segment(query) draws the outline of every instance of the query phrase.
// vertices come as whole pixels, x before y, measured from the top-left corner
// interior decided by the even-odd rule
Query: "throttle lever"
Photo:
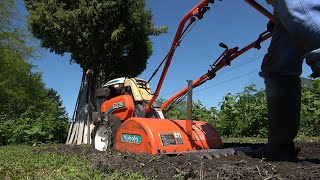
[[[221,42],[220,44],[219,42],[219,46],[228,50],[229,49],[227,45]]]
[[[237,47],[235,47],[231,49],[226,49],[224,54],[223,57],[225,64],[229,66],[231,65],[231,63],[230,59],[231,55],[235,54],[238,50],[239,48]]]

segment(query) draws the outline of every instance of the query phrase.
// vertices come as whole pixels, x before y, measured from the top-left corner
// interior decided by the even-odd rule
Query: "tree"
[[[15,4],[15,0],[2,0],[0,3],[0,44],[2,49],[5,48],[15,52],[18,55],[25,59],[31,58],[34,54],[34,47],[32,46],[26,46],[26,41],[28,41],[30,34],[27,30],[26,26],[19,24],[20,22],[21,24],[21,17],[15,10],[14,12]]]
[[[33,65],[27,62],[29,58],[34,57],[35,51],[35,47],[26,45],[30,38],[29,34],[24,27],[15,10],[15,0],[5,0],[0,2],[0,65],[0,128],[0,145],[4,145],[14,143],[57,142],[63,142],[66,136],[67,116],[57,92],[52,89],[48,89],[42,81],[41,74],[32,72]]]
[[[19,99],[23,101],[24,99],[24,93],[26,86],[26,80],[29,76],[29,72],[31,72],[32,65],[25,62],[26,59],[33,57],[34,53],[34,47],[25,45],[27,40],[28,40],[29,34],[23,25],[17,25],[17,22],[21,22],[19,16],[15,10],[15,0],[4,0],[0,2],[0,61],[1,59],[0,68],[1,73],[0,76],[0,107],[2,110],[0,115],[6,114],[7,115],[13,116],[16,114],[20,114],[21,110],[26,107],[12,107],[14,103],[16,106],[20,106]]]
[[[40,39],[41,45],[51,51],[61,55],[67,53],[71,53],[71,61],[79,64],[84,71],[75,110],[74,118],[76,122],[85,120],[85,125],[81,124],[79,129],[77,123],[75,126],[71,125],[75,131],[81,133],[74,133],[79,135],[77,144],[86,143],[90,143],[90,128],[84,128],[89,126],[92,122],[92,111],[98,111],[99,108],[95,94],[97,88],[101,88],[102,84],[111,79],[120,77],[137,76],[146,68],[147,61],[152,52],[152,45],[150,39],[150,35],[158,35],[166,31],[166,28],[156,28],[152,22],[152,15],[151,11],[146,9],[145,0],[80,0],[76,1],[64,0],[52,0],[48,1],[38,0],[25,0],[27,9],[29,12],[29,24],[32,32],[36,38]],[[73,135],[68,142],[73,141],[74,137]]]
[[[102,72],[106,82],[107,78],[112,78],[131,75],[132,76],[138,76],[146,67],[146,63],[152,52],[151,40],[149,39],[150,35],[158,35],[167,30],[164,28],[156,28],[152,22],[152,15],[150,10],[146,10],[145,0],[81,0],[77,1],[63,0],[53,0],[49,1],[37,0],[25,0],[27,8],[29,12],[29,22],[31,30],[35,37],[41,40],[42,46],[58,54],[71,53],[71,60],[79,64],[85,71],[91,69],[98,74]]]

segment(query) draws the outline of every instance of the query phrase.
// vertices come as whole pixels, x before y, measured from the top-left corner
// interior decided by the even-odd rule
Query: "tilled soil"
[[[122,153],[114,151],[100,152],[95,150],[90,147],[76,146],[64,146],[66,145],[53,146],[45,149],[46,152],[55,152],[75,155],[90,161],[92,168],[107,173],[112,172],[115,170],[136,172],[142,175],[147,179],[300,179],[320,179],[320,142],[296,142],[297,145],[301,150],[298,157],[301,162],[296,163],[288,162],[267,162],[263,159],[252,158],[242,155],[236,155],[211,159],[199,158],[195,156],[167,156],[135,155],[126,153]],[[257,145],[249,144],[244,145],[257,148]],[[235,146],[240,144],[226,144],[226,146]]]

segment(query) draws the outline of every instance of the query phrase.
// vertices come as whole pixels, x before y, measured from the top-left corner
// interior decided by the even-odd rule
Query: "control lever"
[[[220,61],[225,62],[223,63],[230,66],[231,61],[230,60],[230,56],[237,52],[239,48],[237,47],[235,47],[231,49],[229,49],[229,47],[225,44],[221,42],[220,44],[219,42],[219,46],[225,49],[223,53],[220,56],[213,64],[213,66],[216,66]]]
[[[219,42],[219,46],[226,49],[227,51],[229,49],[227,45],[221,42],[220,44]]]

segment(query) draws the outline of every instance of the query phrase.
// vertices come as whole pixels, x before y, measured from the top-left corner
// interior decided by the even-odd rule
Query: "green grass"
[[[110,174],[103,174],[102,172],[96,171],[90,168],[90,163],[77,157],[68,155],[55,153],[46,153],[33,151],[33,147],[27,146],[7,146],[3,147],[0,147],[0,179],[98,179],[142,179],[141,176],[135,173],[125,173],[117,171]]]
[[[265,143],[267,142],[267,138],[248,137],[235,138],[227,137],[222,137],[223,141],[223,142],[228,143],[232,142],[235,143]],[[308,137],[300,135],[298,135],[295,139],[295,141],[312,142],[318,142],[320,141],[320,137]]]
[[[111,179],[114,180],[142,180],[145,178],[141,178],[143,177],[137,173],[127,172],[126,173],[118,171],[116,171],[111,175]]]
[[[296,139],[297,141],[310,142],[319,142],[320,140],[320,136],[318,137],[309,137],[301,135],[299,135]]]
[[[222,137],[223,142],[228,143],[266,143],[267,141],[267,139],[265,138],[249,137],[234,138],[232,137]]]
[[[110,180],[127,179],[131,180],[144,179],[142,176],[136,173],[115,171],[110,174],[105,174],[101,172],[93,170],[90,166],[89,162],[74,156],[56,153],[48,153],[33,151],[35,149],[39,149],[39,147],[21,146],[0,146],[0,179],[45,179],[106,179]],[[222,138],[225,143],[231,142],[238,143],[266,143],[267,139],[265,138],[257,138],[245,137],[243,138]],[[298,136],[295,140],[309,142],[320,141],[320,137],[316,137],[310,138],[311,137]]]

